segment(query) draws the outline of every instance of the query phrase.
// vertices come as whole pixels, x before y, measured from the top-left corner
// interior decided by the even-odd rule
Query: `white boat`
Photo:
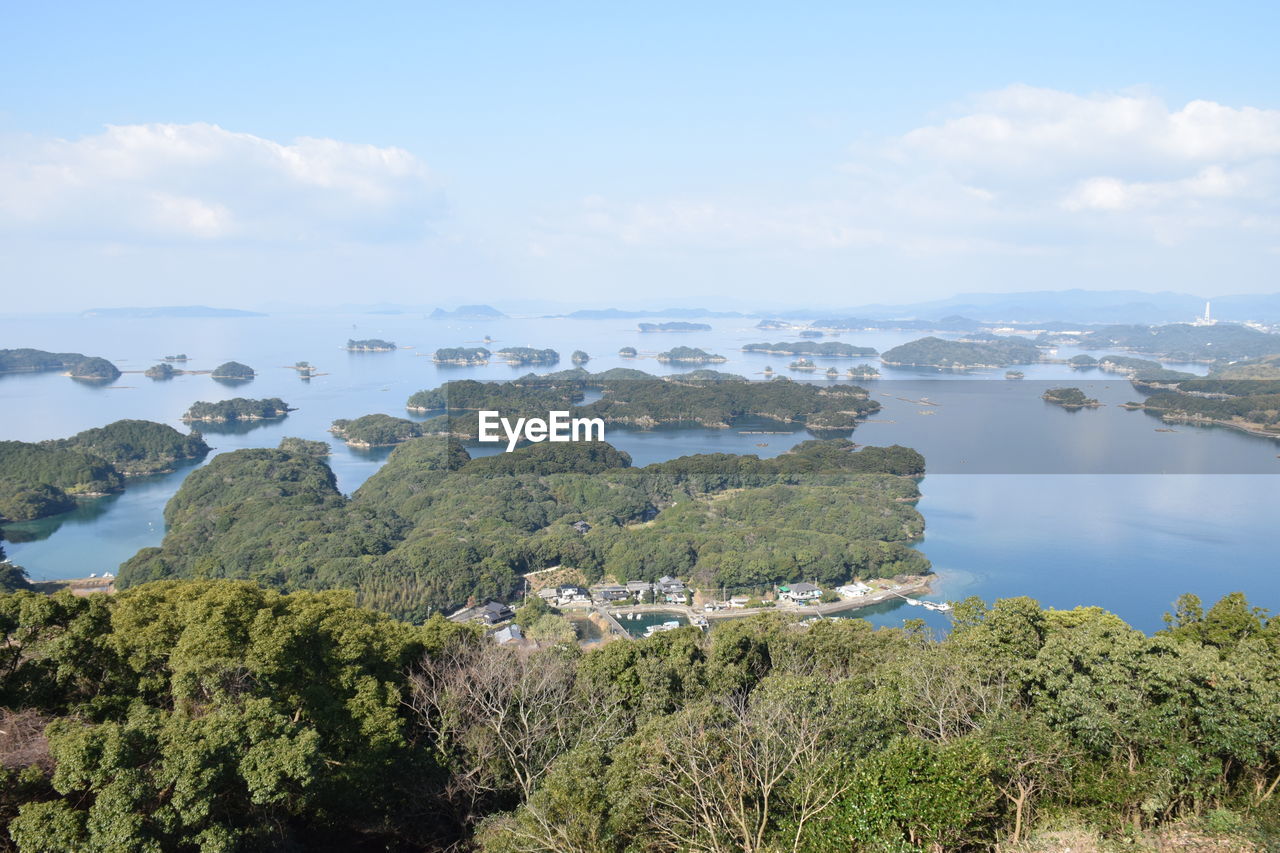
[[[906,604],[913,606],[920,606],[925,603],[916,599],[906,598]]]

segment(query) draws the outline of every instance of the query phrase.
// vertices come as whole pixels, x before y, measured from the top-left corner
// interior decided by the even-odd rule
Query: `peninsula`
[[[953,341],[930,336],[898,346],[884,352],[881,357],[884,364],[896,366],[917,366],[950,369],[995,368],[1038,362],[1041,354],[1036,346],[1022,339],[995,337],[981,341]]]

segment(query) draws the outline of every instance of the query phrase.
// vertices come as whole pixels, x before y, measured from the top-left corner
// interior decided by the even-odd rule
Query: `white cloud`
[[[376,240],[419,234],[440,204],[427,167],[407,150],[303,137],[287,144],[202,123],[109,126],[102,133],[73,140],[18,138],[0,139],[0,225],[45,235],[130,242],[162,240]]]

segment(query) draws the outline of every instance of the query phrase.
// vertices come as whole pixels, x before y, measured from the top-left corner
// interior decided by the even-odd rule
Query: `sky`
[[[961,292],[1074,288],[1172,290],[1204,295],[1276,292],[1280,249],[1280,4],[1270,3],[583,3],[26,3],[5,3],[0,41],[0,312],[47,311],[123,305],[405,304],[720,305],[727,307],[840,306],[935,299]]]

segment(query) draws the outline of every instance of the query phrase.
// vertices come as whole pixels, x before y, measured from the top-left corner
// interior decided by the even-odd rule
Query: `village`
[[[931,576],[907,575],[891,579],[857,580],[830,589],[805,581],[778,585],[763,594],[757,589],[753,594],[728,595],[728,589],[694,589],[676,577],[665,576],[655,581],[602,582],[588,586],[571,579],[582,574],[575,570],[556,567],[528,574],[525,601],[532,597],[544,602],[546,612],[558,612],[578,625],[588,620],[600,629],[599,636],[579,637],[584,647],[616,639],[640,639],[689,625],[708,632],[714,622],[770,612],[788,613],[804,619],[837,618],[852,610],[900,599],[910,606],[946,613],[953,609],[950,603],[926,601],[918,597],[929,592]],[[476,606],[464,608],[447,617],[453,622],[478,624],[490,630],[492,639],[499,644],[539,646],[516,622],[516,610],[521,606],[490,600]],[[671,617],[657,623],[653,620],[658,617]],[[541,575],[546,584],[537,583]]]

